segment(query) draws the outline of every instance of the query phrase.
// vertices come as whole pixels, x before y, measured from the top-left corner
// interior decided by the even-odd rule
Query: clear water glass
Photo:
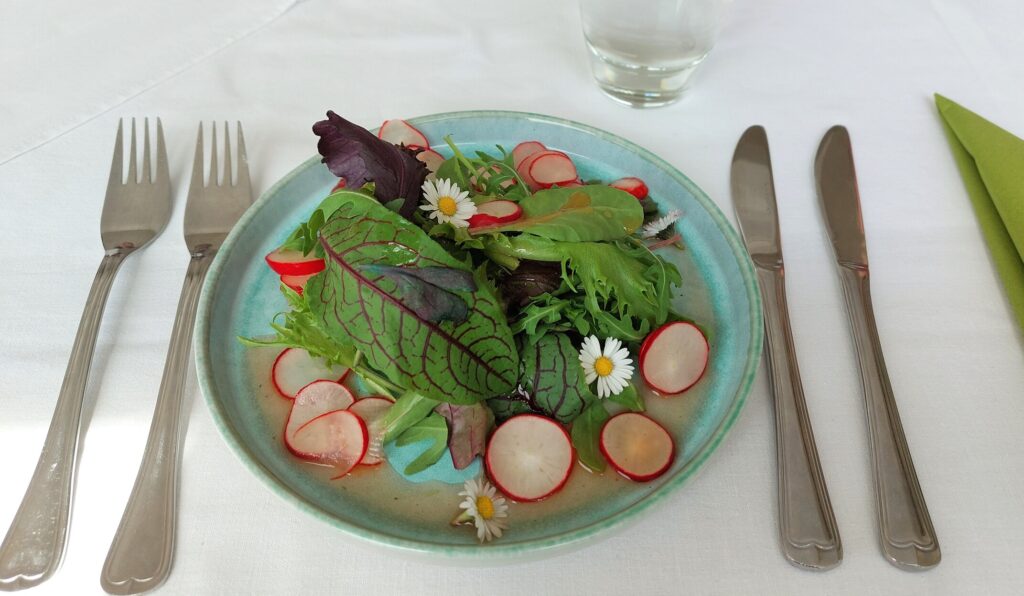
[[[634,107],[653,107],[666,105],[680,98],[693,74],[711,50],[717,37],[728,0],[580,0],[581,17],[593,75],[601,89],[613,99]]]

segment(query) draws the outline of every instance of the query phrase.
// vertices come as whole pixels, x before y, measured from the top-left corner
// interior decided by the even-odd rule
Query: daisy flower
[[[464,484],[465,489],[457,494],[466,497],[458,507],[464,511],[452,521],[453,526],[472,522],[477,530],[477,537],[480,542],[485,542],[501,536],[503,531],[508,528],[508,505],[505,498],[497,495],[497,491],[486,479],[468,479]]]
[[[672,225],[681,217],[682,213],[680,210],[672,210],[665,215],[654,220],[643,226],[640,232],[640,236],[645,239],[652,238]]]
[[[597,379],[598,397],[603,398],[621,393],[632,376],[634,369],[627,349],[622,346],[622,342],[615,338],[607,338],[602,351],[600,341],[596,336],[592,335],[584,339],[580,352],[580,361],[585,374],[585,379],[588,384]]]
[[[458,228],[468,227],[468,219],[476,213],[476,206],[469,197],[467,192],[460,189],[457,184],[448,179],[428,180],[422,185],[423,194],[427,203],[419,208],[430,213],[429,217],[434,219],[441,223],[449,223]]]

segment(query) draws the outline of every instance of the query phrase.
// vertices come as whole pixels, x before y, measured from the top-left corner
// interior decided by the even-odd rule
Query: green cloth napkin
[[[936,93],[935,101],[956,161],[984,236],[1021,329],[1024,330],[1024,141],[976,114]]]

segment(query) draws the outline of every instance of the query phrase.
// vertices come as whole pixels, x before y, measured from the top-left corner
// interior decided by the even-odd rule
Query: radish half
[[[686,322],[673,322],[664,325],[649,334],[642,344],[639,353],[640,372],[647,384],[657,391],[664,394],[678,394],[692,387],[702,376],[706,370],[709,356],[709,345],[705,336],[694,324]]]
[[[285,428],[285,445],[295,454],[302,456],[293,446],[293,439],[296,432],[309,421],[329,411],[348,409],[355,401],[351,392],[341,384],[333,381],[314,381],[301,389],[293,402]]]
[[[265,259],[267,263],[274,272],[280,275],[298,276],[318,273],[326,267],[324,259],[309,255],[304,255],[301,251],[279,248],[265,255]]]
[[[578,173],[571,159],[564,153],[556,151],[545,151],[533,155],[528,170],[530,177],[539,188],[548,188],[557,184],[563,184],[575,181],[578,177]]]
[[[649,192],[646,183],[639,178],[633,177],[625,177],[612,182],[608,186],[622,190],[631,194],[639,200],[647,197]]]
[[[368,428],[369,441],[366,453],[360,463],[362,465],[375,465],[383,462],[383,437],[378,426],[378,422],[394,403],[385,397],[367,397],[358,400],[347,409],[360,417]]]
[[[424,134],[404,120],[398,119],[392,119],[390,120],[385,120],[381,126],[378,133],[378,138],[396,145],[404,145],[408,147],[414,147],[425,148],[430,146]]]
[[[339,478],[352,470],[364,457],[368,443],[368,435],[366,425],[357,415],[347,410],[332,410],[312,419],[297,430],[292,438],[291,449],[297,455],[305,459],[335,467],[337,474],[334,478]]]
[[[549,418],[533,414],[520,414],[509,419],[494,431],[486,448],[485,461],[488,475],[499,489],[509,497],[520,502],[538,501],[555,493],[565,485],[572,469],[574,453],[569,436],[561,425]]]
[[[349,368],[341,366],[329,366],[321,359],[312,357],[305,350],[297,348],[287,348],[280,353],[273,364],[271,377],[274,385],[278,392],[283,396],[290,399],[294,399],[300,390],[314,381],[323,380],[340,382],[347,375]]]
[[[652,480],[663,474],[670,466],[674,458],[674,442],[670,434],[659,424],[645,415],[633,412],[626,412],[610,418],[602,428],[600,439],[600,448],[602,453],[616,471],[634,481],[643,482]]]
[[[529,156],[548,149],[543,144],[537,141],[526,141],[520,143],[514,147],[512,151],[513,163],[516,168]]]
[[[514,202],[506,200],[494,200],[478,205],[476,213],[470,217],[468,221],[470,228],[474,228],[494,225],[511,222],[520,218],[522,214],[522,210],[519,205]]]
[[[431,149],[426,149],[415,156],[420,161],[424,163],[431,174],[434,174],[445,160],[445,158],[438,152]]]

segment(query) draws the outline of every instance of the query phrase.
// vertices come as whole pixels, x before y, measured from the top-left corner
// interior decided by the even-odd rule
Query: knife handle
[[[757,269],[764,300],[767,357],[774,396],[778,471],[778,495],[782,549],[787,559],[796,566],[825,571],[836,566],[842,561],[842,545],[819,459],[801,383],[789,318],[783,269],[774,270]]]
[[[898,567],[912,569],[929,569],[941,561],[941,551],[911,457],[888,376],[877,332],[870,294],[868,269],[846,264],[839,269],[846,300],[862,378],[873,468],[881,545],[885,558]]]

